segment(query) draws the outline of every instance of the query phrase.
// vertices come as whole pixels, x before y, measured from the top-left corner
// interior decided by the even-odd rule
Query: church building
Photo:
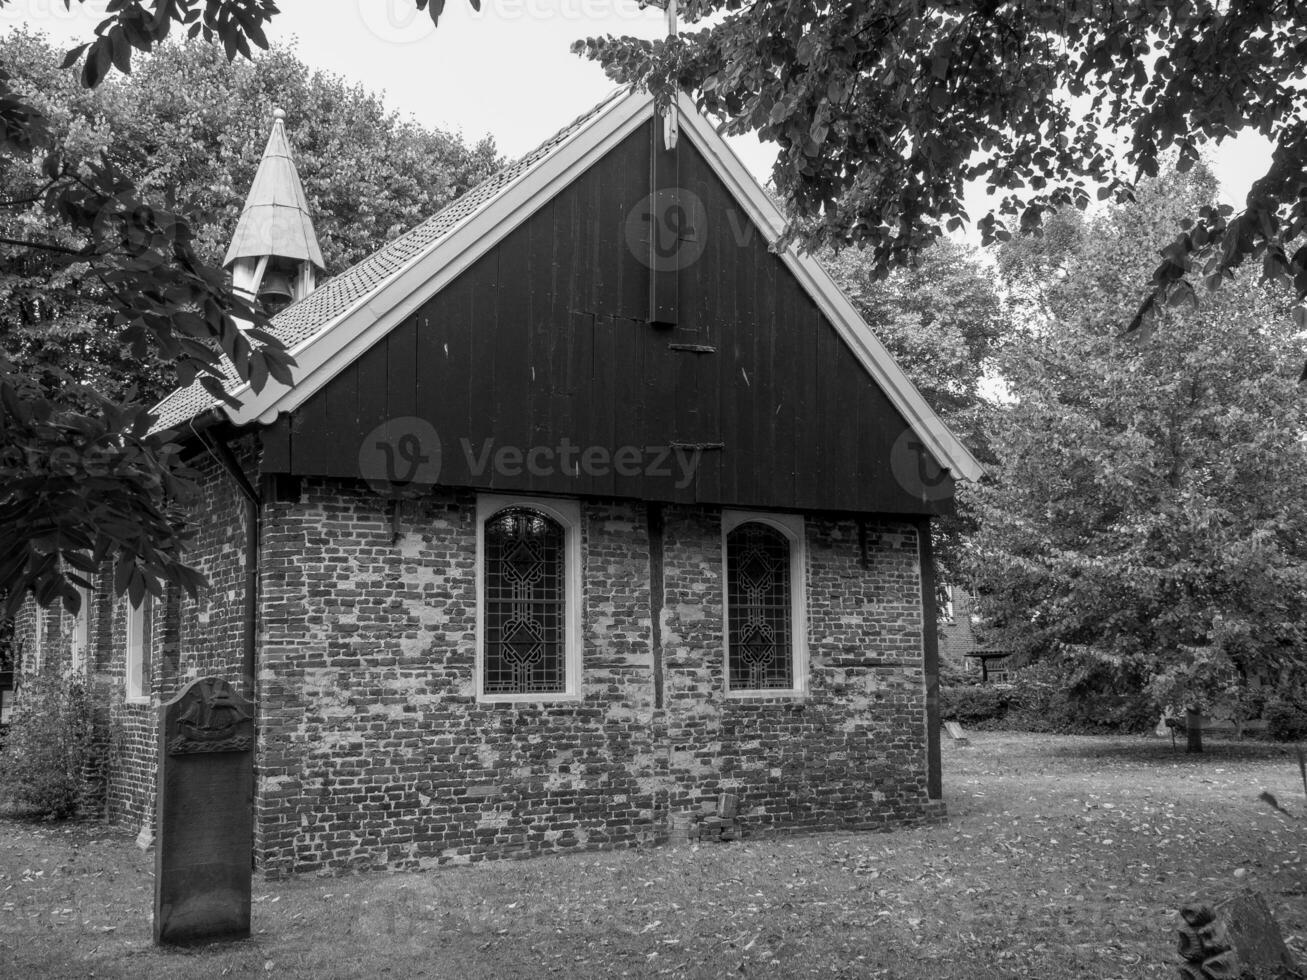
[[[935,414],[814,258],[776,245],[785,218],[688,97],[662,111],[648,93],[620,90],[467,194],[349,269],[328,279],[280,113],[226,259],[236,284],[278,311],[271,328],[296,358],[292,384],[229,382],[237,406],[218,403],[196,384],[158,405],[158,428],[174,431],[201,478],[190,561],[210,582],[196,600],[167,591],[134,607],[105,581],[77,619],[55,609],[22,618],[23,671],[40,669],[43,654],[84,675],[105,715],[100,804],[110,821],[135,830],[152,826],[157,708],[194,677],[222,676],[256,701],[255,864],[268,875],[368,868],[417,868],[545,852],[685,840],[727,819],[736,837],[819,829],[884,829],[942,817],[931,518],[951,512],[955,481],[977,479],[981,467]]]

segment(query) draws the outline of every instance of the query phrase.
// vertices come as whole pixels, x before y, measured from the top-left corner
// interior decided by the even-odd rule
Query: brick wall
[[[105,773],[107,818],[115,824],[134,830],[153,826],[157,753],[157,705],[174,697],[186,682],[201,676],[224,676],[240,687],[244,586],[245,518],[243,499],[231,476],[207,454],[191,462],[198,475],[199,498],[194,508],[197,532],[186,551],[186,560],[208,578],[209,586],[194,599],[172,586],[153,602],[149,629],[150,651],[149,699],[135,702],[126,698],[126,631],[128,600],[108,594],[108,575],[102,576],[94,660],[98,668],[94,680],[108,716],[108,759]],[[255,466],[250,439],[237,446],[237,455],[250,474]]]
[[[415,868],[575,848],[632,846],[677,837],[724,791],[735,795],[745,833],[889,826],[939,816],[943,805],[927,800],[925,707],[916,531],[910,522],[807,519],[805,532],[809,668],[807,696],[727,698],[724,688],[721,511],[705,507],[664,507],[662,515],[661,691],[652,641],[649,514],[638,501],[585,501],[581,508],[584,608],[582,691],[576,702],[536,704],[479,703],[475,696],[476,494],[450,490],[393,506],[359,485],[305,479],[297,500],[265,502],[262,528],[256,858],[267,873],[374,867]],[[104,799],[107,818],[132,830],[153,823],[156,706],[198,675],[240,677],[245,536],[243,500],[229,475],[204,457],[196,538],[188,557],[211,581],[197,599],[171,594],[154,603],[149,703],[125,699],[126,600],[110,597],[105,576],[94,605],[90,678],[109,723]],[[47,613],[47,653],[62,633]],[[35,624],[26,614],[17,627],[28,644]]]
[[[257,855],[267,873],[364,867],[422,867],[570,848],[628,846],[667,839],[687,825],[692,813],[725,789],[737,794],[746,832],[844,827],[882,827],[939,815],[943,806],[926,798],[926,735],[917,541],[911,523],[869,522],[865,565],[856,522],[809,520],[807,527],[811,692],[804,698],[727,699],[723,689],[721,514],[710,508],[667,508],[664,517],[663,708],[657,708],[650,616],[649,538],[644,505],[635,502],[587,501],[582,506],[584,601],[583,686],[579,702],[548,704],[485,704],[475,700],[475,494],[450,491],[400,505],[397,540],[388,503],[361,487],[309,479],[297,501],[266,505],[263,534]]]

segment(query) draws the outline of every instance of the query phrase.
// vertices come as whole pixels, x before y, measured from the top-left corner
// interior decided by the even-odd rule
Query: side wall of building
[[[476,494],[450,490],[392,505],[360,485],[306,479],[296,501],[266,505],[264,522],[257,855],[269,874],[355,867],[421,867],[579,847],[631,846],[676,835],[723,790],[735,794],[747,832],[846,827],[881,827],[937,816],[942,805],[927,799],[925,701],[916,531],[910,522],[834,520],[809,518],[806,528],[810,691],[803,697],[726,697],[723,678],[722,513],[713,507],[667,506],[662,513],[662,606],[652,609],[649,515],[641,502],[582,501],[584,631],[581,699],[541,704],[480,703],[476,697]],[[655,657],[652,616],[658,616],[662,644]]]
[[[185,557],[210,583],[194,599],[169,586],[160,597],[152,599],[146,625],[143,684],[135,697],[127,685],[129,599],[113,595],[113,567],[105,566],[88,601],[89,633],[85,656],[71,654],[75,617],[61,608],[40,609],[29,599],[15,619],[15,646],[19,654],[19,701],[22,681],[38,672],[77,678],[88,690],[96,728],[96,752],[88,772],[85,814],[105,816],[112,824],[135,831],[153,829],[157,708],[191,679],[215,673],[240,683],[244,588],[245,515],[243,499],[235,482],[213,458],[205,454],[194,461],[200,494],[193,509],[196,532]],[[249,439],[238,454],[251,474],[255,456]]]
[[[245,507],[238,485],[217,460],[205,452],[191,462],[197,474],[198,498],[192,508],[196,532],[186,551],[186,560],[209,581],[194,599],[173,587],[153,602],[148,634],[148,696],[134,699],[126,697],[127,599],[102,596],[110,611],[109,642],[101,647],[100,687],[108,701],[110,717],[110,750],[107,771],[107,816],[113,823],[130,829],[153,828],[158,705],[174,697],[187,682],[201,676],[224,676],[239,686],[241,679],[241,641],[244,618]],[[250,478],[255,479],[252,440],[246,440],[236,451]]]

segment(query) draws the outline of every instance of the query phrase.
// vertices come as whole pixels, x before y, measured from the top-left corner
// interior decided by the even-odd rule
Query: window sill
[[[124,704],[135,706],[150,706],[152,703],[152,698],[149,696],[127,696],[124,700]]]
[[[580,703],[584,700],[579,693],[561,692],[544,694],[478,694],[476,700],[478,704],[494,705],[499,704],[511,705],[522,704],[532,705],[575,704]]]
[[[773,698],[778,699],[806,699],[809,693],[807,689],[765,689],[731,690],[727,689],[724,695],[729,699],[736,700]]]

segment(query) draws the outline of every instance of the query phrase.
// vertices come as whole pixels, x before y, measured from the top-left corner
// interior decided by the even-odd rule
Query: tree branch
[[[0,244],[24,248],[35,248],[82,258],[90,258],[95,252],[89,252],[85,249],[72,249],[67,247],[37,242],[0,237]]]

